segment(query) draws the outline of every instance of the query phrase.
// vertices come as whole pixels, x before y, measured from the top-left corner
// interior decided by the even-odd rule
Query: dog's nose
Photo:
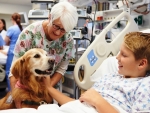
[[[47,61],[51,64],[54,64],[55,60],[54,59],[50,59]]]

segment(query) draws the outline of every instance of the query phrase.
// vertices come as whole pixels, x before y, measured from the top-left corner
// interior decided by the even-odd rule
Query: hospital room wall
[[[32,8],[32,4],[31,6],[19,5],[8,4],[0,3],[0,18],[1,18],[5,19],[7,28],[8,28],[13,25],[12,24],[12,23],[10,19],[11,19],[11,15],[16,12],[26,12],[28,15],[29,10],[33,9]]]

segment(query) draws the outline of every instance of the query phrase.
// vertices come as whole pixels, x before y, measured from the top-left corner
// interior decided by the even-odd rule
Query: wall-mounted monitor
[[[72,35],[74,39],[81,39],[82,37],[81,30],[71,30],[70,32]]]
[[[26,12],[17,12],[20,14],[21,18],[21,25],[28,25],[29,24],[28,19]]]
[[[45,19],[48,19],[49,15],[49,10],[42,10],[38,9],[36,10],[30,10],[28,14],[28,19],[43,19],[41,20]]]

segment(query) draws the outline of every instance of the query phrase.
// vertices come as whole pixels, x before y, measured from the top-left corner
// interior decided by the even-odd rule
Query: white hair
[[[61,22],[63,26],[66,31],[67,32],[73,29],[77,24],[78,19],[78,15],[76,7],[75,7],[71,4],[69,2],[63,1],[64,2],[60,2],[54,5],[51,10],[50,15],[51,13],[50,23],[51,25],[53,21],[59,18],[60,18]]]

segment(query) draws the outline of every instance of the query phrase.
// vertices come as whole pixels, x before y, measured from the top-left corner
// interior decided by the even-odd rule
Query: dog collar
[[[45,101],[37,102],[29,100],[23,100],[25,101],[21,101],[21,105],[23,103],[27,105],[38,105],[39,106],[40,105],[47,104]]]

